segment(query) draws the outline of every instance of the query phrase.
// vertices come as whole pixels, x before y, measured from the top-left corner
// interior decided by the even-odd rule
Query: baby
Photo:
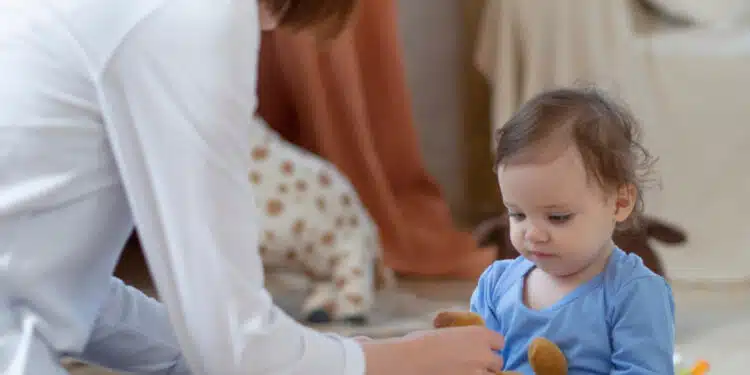
[[[648,269],[637,255],[627,254],[612,242],[614,230],[634,224],[642,209],[642,182],[651,161],[647,152],[637,141],[637,123],[628,111],[594,88],[561,89],[544,92],[527,102],[497,133],[495,166],[502,197],[508,210],[511,242],[521,256],[511,260],[496,261],[482,275],[471,298],[471,310],[481,315],[489,327],[505,335],[504,359],[505,369],[531,374],[526,349],[534,337],[544,337],[556,343],[567,356],[570,374],[660,374],[673,374],[674,320],[674,302],[670,287],[664,279]]]

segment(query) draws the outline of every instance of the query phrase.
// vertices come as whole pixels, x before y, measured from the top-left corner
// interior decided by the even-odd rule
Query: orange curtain
[[[492,249],[479,249],[470,234],[459,231],[452,221],[448,207],[436,182],[425,169],[418,147],[397,32],[395,4],[390,0],[363,0],[352,25],[335,40],[324,44],[317,43],[312,36],[277,30],[264,34],[262,42],[259,81],[259,112],[271,126],[292,142],[317,154],[337,165],[352,182],[380,229],[385,251],[385,262],[399,273],[412,275],[475,278],[496,257]]]

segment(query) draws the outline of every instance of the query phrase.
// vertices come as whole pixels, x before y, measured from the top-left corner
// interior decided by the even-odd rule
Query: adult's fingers
[[[497,373],[501,371],[502,371],[504,362],[502,356],[498,354],[493,352],[489,357],[487,360],[487,370],[491,372],[492,373]]]
[[[505,343],[503,335],[499,333],[486,328],[485,329],[485,333],[490,346],[494,350],[501,350],[504,346]]]

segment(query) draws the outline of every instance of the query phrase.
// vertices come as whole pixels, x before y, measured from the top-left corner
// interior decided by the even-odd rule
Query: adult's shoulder
[[[246,44],[249,49],[260,41],[257,1],[224,0],[68,0],[55,5],[58,15],[64,19],[81,48],[91,61],[93,71],[101,70],[120,50],[128,48],[137,48],[144,58],[149,58],[148,52],[157,52],[164,49],[168,52],[175,49],[196,47],[203,48],[207,54],[216,53],[216,48],[228,48],[231,43],[236,48],[243,48],[237,44]],[[158,53],[159,57],[167,56],[167,53]],[[224,40],[224,44],[216,42]]]

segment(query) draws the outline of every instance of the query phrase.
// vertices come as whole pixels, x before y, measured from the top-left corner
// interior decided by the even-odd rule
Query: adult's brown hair
[[[278,19],[279,27],[297,30],[310,29],[318,30],[320,35],[329,36],[337,35],[346,25],[357,7],[358,0],[261,0],[261,4],[266,7],[271,14]]]

